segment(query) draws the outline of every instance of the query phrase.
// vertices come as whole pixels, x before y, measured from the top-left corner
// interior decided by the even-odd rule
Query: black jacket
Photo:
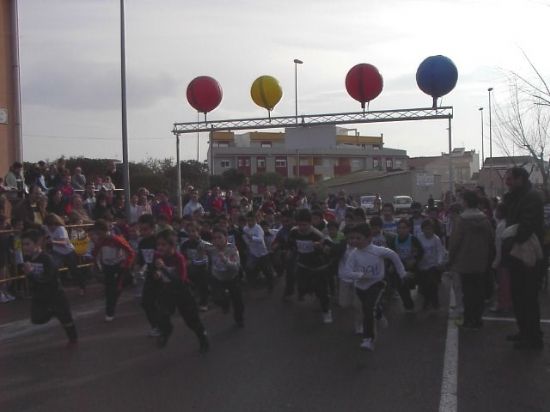
[[[531,184],[521,189],[507,193],[504,197],[504,203],[506,207],[506,227],[517,224],[519,225],[518,231],[516,236],[510,239],[505,240],[503,244],[503,255],[508,254],[512,248],[514,243],[522,243],[528,240],[533,233],[538,237],[542,245],[544,229],[544,206],[542,196],[532,188]]]

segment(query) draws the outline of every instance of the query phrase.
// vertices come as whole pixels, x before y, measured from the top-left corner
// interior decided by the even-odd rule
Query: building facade
[[[452,163],[453,175],[453,181],[455,185],[466,186],[470,184],[473,175],[479,172],[479,155],[475,150],[467,151],[463,148],[456,148],[452,151],[450,160],[448,153],[443,153],[439,156],[409,158],[408,165],[411,170],[423,171],[440,176],[442,187],[449,187],[449,164]]]
[[[4,176],[13,162],[22,158],[20,108],[19,71],[18,61],[17,0],[0,0],[0,175]]]
[[[487,158],[483,167],[480,171],[477,181],[477,185],[484,187],[487,194],[491,196],[501,196],[508,190],[505,184],[505,176],[508,169],[518,166],[525,168],[529,174],[531,183],[537,187],[542,187],[544,182],[543,173],[540,169],[536,160],[529,156],[513,156],[509,157],[499,157]],[[548,168],[547,163],[544,167]]]
[[[232,132],[213,132],[208,156],[213,174],[220,174],[229,169],[238,169],[248,176],[258,173],[274,172],[286,177],[300,177],[312,184],[361,170],[375,170],[386,171],[405,170],[407,166],[407,155],[405,150],[384,148],[383,136],[361,136],[348,134],[349,130],[332,126],[288,128],[283,132],[253,132],[237,135]]]

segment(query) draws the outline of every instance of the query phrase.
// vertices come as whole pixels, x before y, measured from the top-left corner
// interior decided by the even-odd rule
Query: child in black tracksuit
[[[156,247],[155,226],[155,218],[150,214],[146,214],[139,217],[138,223],[139,227],[140,239],[137,251],[136,264],[136,269],[145,271],[145,280],[143,286],[141,303],[151,327],[150,336],[156,337],[160,335],[159,326],[158,300],[160,287],[160,282],[154,275],[155,270],[153,265]]]
[[[159,300],[160,304],[159,323],[160,335],[157,342],[159,347],[165,347],[173,330],[173,326],[170,319],[173,312],[177,308],[185,323],[196,335],[199,341],[201,353],[209,350],[209,344],[206,331],[201,321],[195,300],[191,293],[189,286],[189,279],[187,273],[187,265],[185,257],[177,251],[177,237],[170,229],[157,234],[157,242],[156,253],[154,261],[155,275],[161,283]]]
[[[31,322],[34,324],[42,324],[46,323],[53,317],[57,318],[62,325],[66,333],[69,340],[69,344],[76,344],[78,339],[76,330],[68,302],[66,298],[59,279],[57,268],[52,257],[42,251],[43,234],[34,230],[24,232],[21,238],[24,257],[23,270],[29,280],[32,292],[31,313]]]
[[[187,260],[187,268],[189,277],[198,295],[199,303],[199,309],[204,312],[208,310],[209,288],[208,258],[207,251],[211,244],[201,239],[198,226],[194,224],[189,224],[187,228],[188,239],[181,244],[180,250]]]
[[[328,293],[328,274],[327,274],[329,263],[327,257],[323,251],[323,243],[325,239],[324,235],[312,226],[311,212],[306,209],[300,209],[296,215],[296,226],[290,231],[289,238],[289,242],[296,255],[296,277],[299,297],[303,297],[309,293],[314,293],[319,300],[323,314],[323,322],[326,324],[332,323],[332,313],[330,309],[330,301]]]

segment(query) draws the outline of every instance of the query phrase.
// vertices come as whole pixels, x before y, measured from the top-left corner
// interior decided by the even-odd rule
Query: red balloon
[[[347,74],[345,82],[346,88],[349,95],[356,100],[360,102],[363,109],[365,108],[365,104],[376,98],[381,92],[383,88],[383,80],[377,68],[370,64],[363,63],[352,67]]]
[[[214,78],[207,76],[199,76],[192,80],[187,87],[187,99],[190,105],[198,111],[206,114],[207,113],[215,109],[221,102],[223,94],[221,86]]]

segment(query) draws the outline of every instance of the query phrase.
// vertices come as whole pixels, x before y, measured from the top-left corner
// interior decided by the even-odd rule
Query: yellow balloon
[[[256,79],[251,86],[251,96],[253,101],[259,106],[271,111],[282,98],[282,89],[277,79],[271,76],[265,75]]]

